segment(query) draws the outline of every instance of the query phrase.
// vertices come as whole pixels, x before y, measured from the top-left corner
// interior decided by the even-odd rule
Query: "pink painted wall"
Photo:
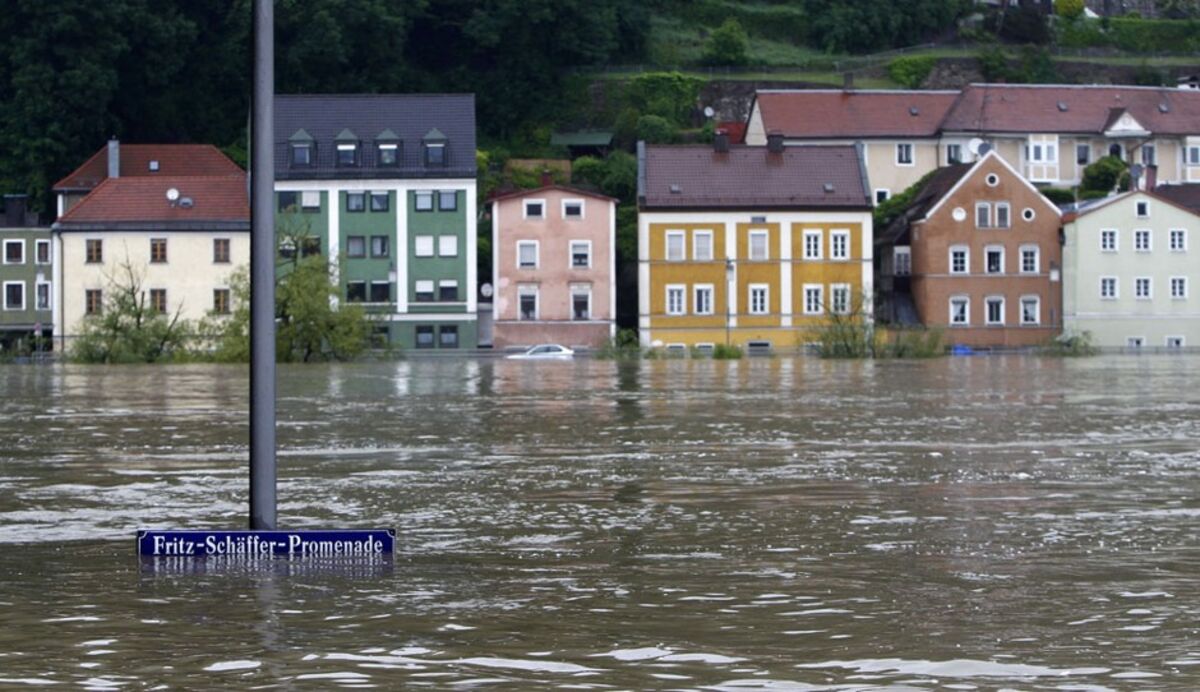
[[[609,200],[556,189],[530,191],[524,196],[500,200],[493,204],[493,238],[495,295],[494,299],[497,333],[505,332],[508,344],[531,343],[550,340],[552,333],[545,330],[546,322],[571,322],[570,285],[575,284],[591,284],[591,322],[612,322],[615,318],[615,307],[611,297],[614,278],[612,274],[614,246],[612,237],[615,203]],[[522,342],[520,338],[518,284],[537,284],[539,296],[539,328],[529,334],[540,341]],[[517,242],[523,240],[537,240],[539,245],[537,269],[518,268]],[[570,244],[572,240],[589,240],[592,244],[590,269],[571,267]],[[545,213],[542,219],[524,219],[524,202],[536,199],[545,201]],[[563,200],[583,200],[584,214],[582,219],[565,219],[563,213]],[[514,323],[505,328],[504,322]]]

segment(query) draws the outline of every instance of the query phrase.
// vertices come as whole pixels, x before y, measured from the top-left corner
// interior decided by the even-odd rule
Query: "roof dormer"
[[[347,128],[341,131],[335,138],[336,156],[336,165],[339,167],[354,167],[360,165],[359,144],[359,139],[352,131]]]
[[[309,167],[315,165],[315,140],[305,129],[298,129],[289,139],[289,160],[292,167]]]
[[[423,155],[424,164],[428,167],[441,167],[445,166],[447,161],[446,152],[448,141],[445,135],[438,128],[433,128],[422,137]]]
[[[376,153],[376,165],[380,167],[399,167],[401,148],[400,150],[401,140],[391,129],[386,129],[377,135],[375,139]]]

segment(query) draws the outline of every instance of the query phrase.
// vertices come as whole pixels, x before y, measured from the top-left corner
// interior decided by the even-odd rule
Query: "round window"
[[[955,221],[960,222],[964,221],[968,217],[965,209],[961,207],[956,207],[952,212],[952,217]]]
[[[994,174],[988,174],[985,180],[988,185],[994,187],[998,185],[999,179],[998,175]]]
[[[1022,216],[1025,221],[1030,221],[1034,220],[1035,216],[1035,211],[1031,208],[1025,208],[1022,213]]]

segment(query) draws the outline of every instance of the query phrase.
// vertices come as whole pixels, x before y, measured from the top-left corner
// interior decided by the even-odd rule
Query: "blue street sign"
[[[196,530],[138,530],[138,555],[152,557],[188,557],[201,558],[221,556],[236,556],[240,558],[269,558],[274,556],[297,557],[327,557],[348,558],[390,555],[394,552],[395,529],[374,529],[370,530],[263,530],[216,531]]]

